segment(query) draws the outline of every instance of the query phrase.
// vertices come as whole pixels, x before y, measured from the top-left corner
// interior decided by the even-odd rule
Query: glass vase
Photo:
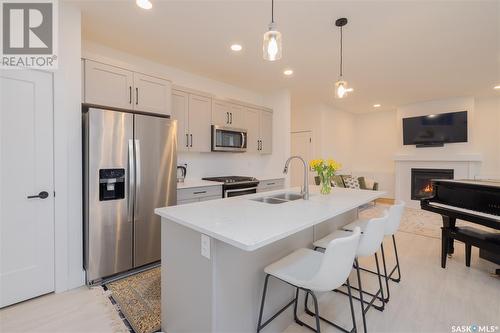
[[[330,177],[326,177],[325,175],[320,175],[321,182],[320,187],[320,193],[324,195],[327,195],[331,193],[332,186],[331,185],[331,181]]]

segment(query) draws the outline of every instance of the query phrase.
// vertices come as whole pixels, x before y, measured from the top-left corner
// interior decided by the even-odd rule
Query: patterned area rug
[[[110,292],[112,297],[118,305],[120,311],[121,311],[136,333],[149,333],[159,331],[161,327],[161,305],[160,301],[161,287],[161,280],[160,267],[157,267],[113,282],[105,285]]]
[[[419,209],[410,208],[406,207],[404,212],[399,229],[400,232],[410,233],[433,238],[441,238],[442,219],[440,215]],[[359,214],[360,218],[370,218],[378,216],[381,216],[384,210],[389,208],[389,205],[377,204],[376,206],[364,209]]]
[[[441,215],[419,209],[411,208],[406,207],[403,215],[399,229],[400,232],[410,233],[433,238],[441,239],[441,228],[443,224]],[[360,218],[369,218],[381,216],[384,210],[389,208],[389,205],[381,204],[361,210],[359,214]],[[493,231],[492,229],[475,224],[474,223],[473,227],[487,231]],[[457,226],[464,225],[471,225],[471,224],[463,221],[457,220],[456,224]]]

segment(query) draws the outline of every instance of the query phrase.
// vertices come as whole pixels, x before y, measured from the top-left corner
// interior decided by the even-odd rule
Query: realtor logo
[[[0,64],[2,68],[22,68],[28,67],[33,68],[52,69],[56,68],[57,62],[56,50],[57,14],[56,8],[58,4],[53,0],[32,0],[28,2],[16,0],[0,0],[1,4],[2,32],[2,60]]]

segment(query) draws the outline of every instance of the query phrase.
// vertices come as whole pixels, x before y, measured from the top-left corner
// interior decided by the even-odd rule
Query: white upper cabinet
[[[243,127],[247,129],[247,152],[252,153],[259,152],[260,142],[260,135],[259,131],[260,125],[260,116],[261,110],[252,108],[246,107],[243,110],[243,115],[244,123]]]
[[[189,94],[189,140],[190,138],[189,150],[197,152],[211,152],[211,127],[210,125],[212,113],[212,102],[211,98],[194,94]]]
[[[132,95],[133,85],[133,72],[121,68],[87,60],[85,62],[85,80],[84,84],[85,90],[85,103],[129,109],[133,107],[133,99]]]
[[[188,116],[189,94],[185,92],[177,90],[172,90],[172,118],[177,120],[177,151],[189,151],[189,139]]]
[[[230,122],[229,127],[244,129],[247,127],[245,127],[244,118],[244,107],[237,104],[230,103],[230,116],[229,118]]]
[[[85,60],[84,83],[85,103],[111,107],[129,109],[151,113],[166,115],[171,115],[171,82],[166,80],[134,72],[118,67],[89,60]]]
[[[138,73],[134,73],[134,80],[135,100],[134,109],[146,112],[168,115],[171,113],[171,82],[167,80],[157,78]]]
[[[227,102],[218,100],[213,100],[212,115],[211,121],[212,125],[223,126],[229,127],[231,123],[231,104]]]
[[[180,90],[174,89],[172,92],[172,118],[178,121],[178,151],[207,152],[211,152],[211,132],[210,125],[212,114],[212,101],[210,97],[190,93]]]
[[[262,154],[272,154],[272,137],[273,129],[272,131],[273,123],[273,113],[265,110],[261,110],[260,117],[260,145],[259,149]]]

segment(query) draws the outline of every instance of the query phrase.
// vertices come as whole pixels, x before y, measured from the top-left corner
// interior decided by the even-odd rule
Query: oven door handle
[[[239,189],[227,190],[224,191],[224,196],[225,198],[229,197],[226,195],[229,193],[242,192],[252,190],[256,190],[257,188],[257,186],[253,187]]]

